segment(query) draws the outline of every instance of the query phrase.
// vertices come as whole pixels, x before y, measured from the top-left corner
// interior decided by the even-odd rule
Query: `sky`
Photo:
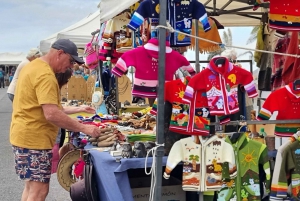
[[[71,25],[93,13],[98,10],[97,6],[100,0],[62,0],[58,1],[54,0],[0,0],[0,53],[5,52],[26,52],[31,48],[39,46],[40,41],[57,32]],[[95,30],[99,28],[96,26]]]

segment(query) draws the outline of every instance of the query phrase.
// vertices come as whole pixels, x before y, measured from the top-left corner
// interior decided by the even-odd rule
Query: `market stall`
[[[218,56],[211,59],[207,68],[196,72],[182,54],[181,48],[190,45],[193,39],[206,40],[203,36],[191,35],[192,18],[196,20],[197,28],[208,34],[214,29],[218,30],[218,22],[207,16],[208,2],[204,5],[197,1],[182,1],[175,3],[144,0],[141,4],[136,1],[127,1],[131,4],[120,3],[116,14],[109,13],[103,18],[100,29],[92,35],[97,38],[99,47],[86,56],[98,54],[97,60],[87,60],[87,66],[95,64],[99,61],[108,63],[110,72],[117,77],[123,77],[132,66],[136,69],[131,89],[132,96],[158,100],[150,103],[150,107],[138,111],[109,114],[100,114],[90,117],[78,116],[82,122],[98,126],[101,130],[101,136],[96,139],[76,134],[74,138],[78,145],[85,143],[94,166],[94,177],[99,182],[93,183],[97,188],[99,200],[141,200],[133,195],[133,187],[128,174],[128,170],[151,167],[151,183],[147,200],[162,200],[162,182],[175,176],[174,169],[179,165],[182,175],[182,190],[196,196],[192,198],[175,197],[176,200],[268,200],[272,197],[277,197],[281,193],[280,189],[288,189],[287,174],[275,170],[286,168],[288,154],[294,154],[293,150],[299,146],[297,131],[300,127],[300,117],[297,111],[299,107],[299,74],[295,73],[298,55],[292,48],[287,52],[279,54],[264,46],[256,49],[257,58],[263,60],[262,54],[287,56],[289,63],[287,72],[291,72],[283,85],[271,93],[258,113],[247,110],[245,98],[255,98],[258,94],[252,74],[238,65],[230,57]],[[276,156],[274,139],[276,137],[291,139],[287,145],[292,145],[282,156]],[[99,108],[103,101],[102,94],[91,97],[95,106]],[[249,125],[276,124],[274,128],[268,130],[262,126],[259,131]],[[68,184],[71,189],[82,177],[75,174]],[[285,36],[295,39],[295,44],[299,44],[298,33],[293,32]],[[259,81],[267,82],[265,69],[261,68],[263,72]],[[294,186],[293,192],[284,196],[296,196],[298,187]],[[269,120],[276,110],[278,112],[277,121]],[[116,93],[101,86],[108,96]],[[270,164],[275,156],[281,159],[276,161],[275,168]],[[291,164],[288,171],[293,174],[292,178],[297,179]],[[253,2],[252,8],[258,8],[261,2]],[[176,72],[179,68],[184,76],[176,77]],[[262,20],[263,26],[268,26],[268,20]],[[225,46],[218,41],[211,41],[216,45]],[[108,99],[108,106],[113,101],[120,102],[114,99]],[[239,113],[252,115],[250,120],[246,116]],[[281,22],[291,28],[292,24]],[[217,4],[212,4],[215,13]],[[272,173],[276,175],[271,182]],[[176,8],[184,8],[184,12]],[[252,13],[244,13],[249,17]],[[221,14],[224,8],[219,8]],[[269,29],[264,27],[260,31]],[[197,8],[197,12],[191,12]],[[178,17],[179,12],[182,16]]]

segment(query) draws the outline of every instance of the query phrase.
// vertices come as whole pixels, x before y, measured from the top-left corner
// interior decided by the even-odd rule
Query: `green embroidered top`
[[[228,136],[225,141],[232,145],[234,149],[235,154],[235,158],[237,166],[237,176],[235,179],[223,181],[223,188],[219,191],[218,196],[218,201],[227,201],[231,200],[246,201],[260,201],[261,199],[260,189],[259,170],[259,165],[262,165],[264,170],[266,174],[266,188],[268,193],[270,190],[270,178],[271,176],[267,150],[266,145],[248,138],[244,134],[240,134],[239,138],[234,145]]]

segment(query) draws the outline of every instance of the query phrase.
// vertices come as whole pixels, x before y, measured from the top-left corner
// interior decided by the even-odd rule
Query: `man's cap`
[[[53,43],[51,47],[58,50],[62,50],[66,53],[71,55],[71,56],[77,63],[82,64],[85,62],[79,57],[78,56],[77,50],[77,46],[71,41],[68,39],[59,39]]]

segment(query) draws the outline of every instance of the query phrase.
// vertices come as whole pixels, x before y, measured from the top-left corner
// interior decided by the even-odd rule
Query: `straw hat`
[[[74,182],[75,184],[76,180],[73,176],[72,173],[72,168],[74,163],[77,162],[80,157],[80,150],[72,150],[64,155],[59,162],[57,170],[57,178],[59,183],[65,190],[70,191],[70,187]]]

